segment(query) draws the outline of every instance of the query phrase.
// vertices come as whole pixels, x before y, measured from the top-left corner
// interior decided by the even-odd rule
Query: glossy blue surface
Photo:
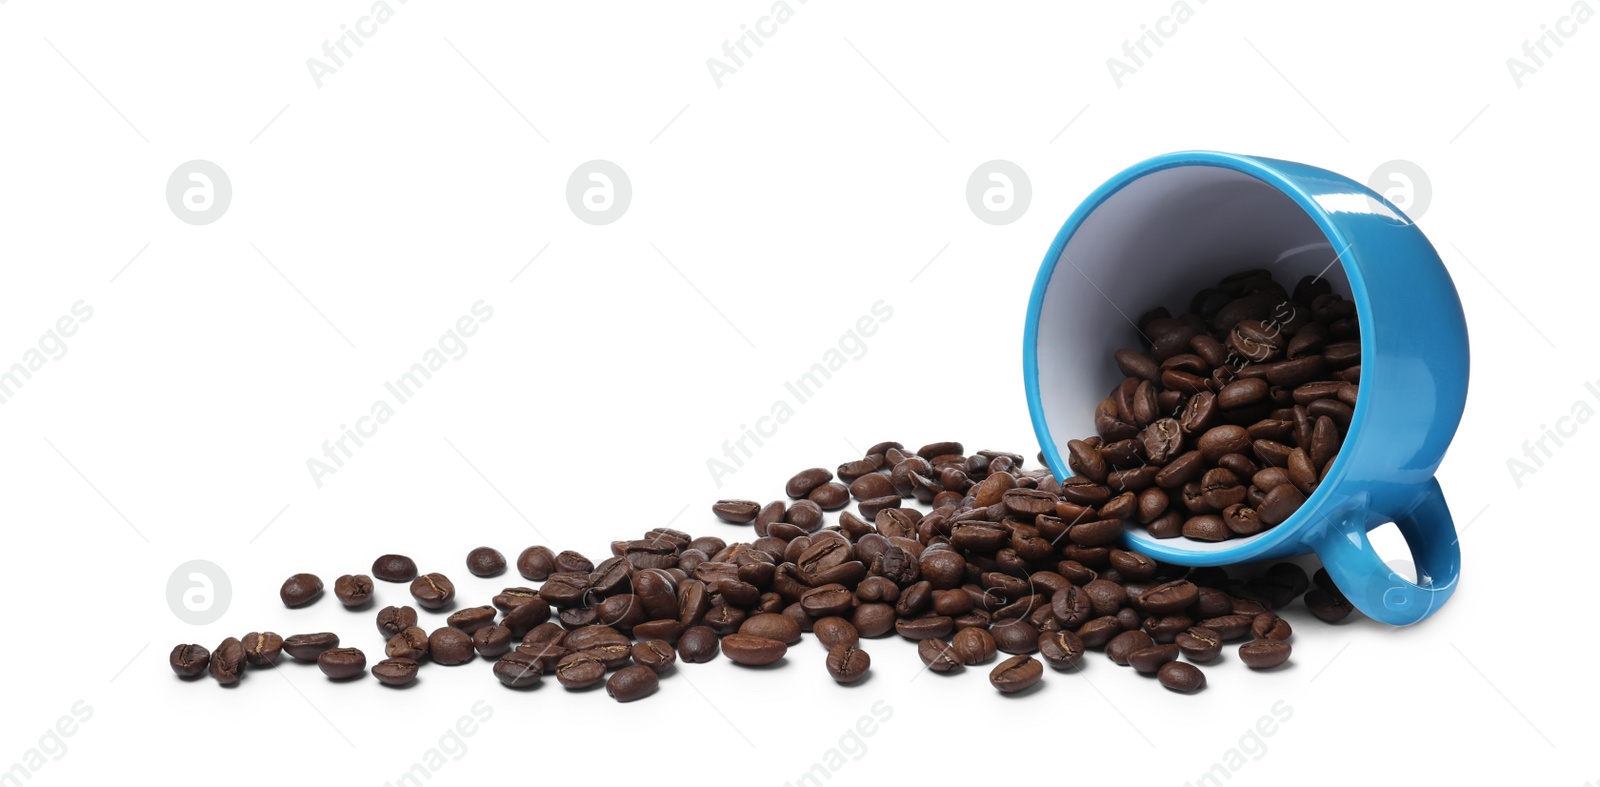
[[[1093,192],[1065,223],[1043,260],[1030,300],[1024,338],[1024,374],[1031,415],[1046,461],[1059,479],[1071,473],[1045,419],[1039,386],[1037,335],[1045,293],[1067,242],[1094,210],[1124,187],[1150,174],[1175,167],[1221,167],[1252,176],[1292,199],[1312,219],[1336,251],[1347,275],[1361,328],[1362,380],[1349,432],[1325,479],[1293,517],[1264,533],[1200,551],[1184,538],[1156,540],[1139,531],[1124,533],[1128,546],[1164,561],[1184,565],[1223,565],[1316,552],[1341,590],[1362,613],[1386,623],[1403,626],[1426,618],[1450,597],[1458,582],[1460,557],[1453,522],[1434,474],[1459,424],[1465,401],[1469,371],[1467,329],[1458,294],[1439,256],[1420,230],[1397,208],[1365,186],[1335,173],[1295,162],[1197,150],[1159,156],[1126,169]],[[1391,572],[1372,548],[1366,531],[1394,521],[1410,545],[1419,580],[1415,584]],[[1090,365],[1104,359],[1071,359]],[[1081,435],[1061,434],[1061,443]]]

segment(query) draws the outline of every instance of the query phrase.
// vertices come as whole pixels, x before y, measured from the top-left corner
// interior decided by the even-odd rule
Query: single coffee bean
[[[319,668],[330,680],[347,680],[361,675],[366,669],[366,657],[360,649],[351,647],[341,647],[327,650],[318,655],[317,662]]]
[[[344,607],[353,609],[364,606],[372,600],[374,589],[372,578],[366,575],[342,575],[335,581],[335,595]]]
[[[208,664],[208,669],[211,676],[222,686],[232,686],[238,683],[245,667],[246,657],[244,647],[238,639],[229,636],[213,652]]]
[[[1186,657],[1193,661],[1202,663],[1212,661],[1220,654],[1222,638],[1218,632],[1203,626],[1195,626],[1177,635],[1174,642]]]
[[[1190,664],[1172,661],[1161,665],[1157,673],[1158,679],[1162,686],[1168,689],[1182,693],[1191,693],[1200,689],[1205,685],[1204,673],[1198,668]]]
[[[853,646],[841,645],[830,648],[826,660],[826,667],[829,674],[836,682],[843,684],[855,683],[865,677],[870,667],[870,658],[869,654]]]
[[[1189,538],[1202,541],[1213,542],[1227,540],[1231,533],[1221,516],[1210,514],[1205,514],[1191,517],[1184,521],[1182,528],[1182,535]]]
[[[1254,616],[1251,629],[1252,633],[1257,639],[1280,640],[1288,640],[1292,635],[1292,629],[1289,623],[1271,612],[1265,612]]]
[[[391,637],[405,629],[416,625],[418,620],[416,611],[411,606],[388,606],[379,611],[377,615],[377,625],[380,632],[386,637]]]
[[[808,494],[807,499],[820,507],[823,511],[834,511],[844,508],[849,504],[851,497],[849,487],[836,481],[823,484],[815,488]]]
[[[338,647],[340,639],[337,635],[327,632],[320,633],[293,635],[284,639],[283,644],[283,650],[296,660],[310,662],[315,661],[321,653],[329,649]]]
[[[182,678],[189,679],[195,678],[206,672],[211,659],[210,651],[202,646],[195,644],[180,644],[174,648],[169,657],[169,663],[175,674]]]
[[[686,663],[703,663],[713,660],[719,652],[720,644],[719,639],[714,631],[708,627],[697,625],[686,629],[679,640],[678,646],[680,654]]]
[[[1009,619],[993,624],[990,632],[999,651],[1011,654],[1026,654],[1036,652],[1038,647],[1039,630],[1023,619]]]
[[[1124,630],[1116,617],[1110,616],[1102,616],[1089,620],[1074,631],[1084,643],[1086,648],[1104,648],[1112,638]]]
[[[570,631],[562,641],[563,645],[576,651],[586,650],[606,645],[627,645],[630,641],[627,636],[616,629],[606,625],[591,625]]]
[[[711,510],[715,516],[725,522],[732,524],[747,524],[753,521],[760,510],[760,504],[754,501],[734,499],[716,501]]]
[[[503,613],[508,613],[516,607],[539,600],[538,592],[532,588],[520,587],[504,588],[501,593],[495,595],[491,600],[493,605]]]
[[[988,662],[996,656],[999,646],[989,631],[979,627],[958,629],[951,641],[951,647],[961,664],[970,666]]]
[[[1214,427],[1202,434],[1196,442],[1196,447],[1205,459],[1214,462],[1225,454],[1242,452],[1250,446],[1249,434],[1244,428],[1234,425],[1224,425]]]
[[[929,638],[918,641],[917,649],[919,657],[930,671],[938,673],[944,673],[954,671],[965,663],[950,643],[940,638]]]
[[[668,642],[659,639],[642,641],[632,645],[630,649],[631,659],[639,665],[647,667],[657,673],[666,672],[677,660],[676,652]]]
[[[1265,500],[1258,508],[1258,513],[1262,522],[1268,525],[1277,525],[1287,520],[1303,503],[1305,498],[1293,484],[1286,484],[1275,487],[1268,492]]]
[[[387,686],[398,687],[410,684],[416,679],[420,666],[418,662],[412,659],[404,658],[389,658],[380,661],[372,667],[371,672],[380,683]]]
[[[558,680],[563,687],[570,689],[584,689],[599,683],[605,676],[607,669],[603,661],[589,652],[575,652],[564,656],[557,664],[554,671]]]
[[[498,658],[510,650],[514,639],[510,630],[504,626],[496,625],[489,625],[477,629],[470,637],[475,651],[481,656],[487,658]]]
[[[1215,631],[1224,642],[1237,640],[1249,636],[1254,619],[1254,614],[1235,613],[1227,615],[1199,620],[1199,626]]]
[[[385,655],[391,658],[405,658],[415,660],[421,660],[429,654],[429,638],[425,630],[418,626],[411,626],[392,637],[385,643]]]
[[[1180,613],[1198,599],[1198,587],[1187,580],[1176,580],[1159,585],[1144,592],[1138,599],[1138,605],[1151,615],[1170,615]]]
[[[1045,631],[1039,635],[1037,645],[1040,656],[1052,669],[1063,670],[1070,668],[1079,662],[1085,651],[1084,642],[1070,630]]]
[[[1239,658],[1251,669],[1268,669],[1279,666],[1287,661],[1293,648],[1286,642],[1269,639],[1256,639],[1241,645],[1239,649]]]
[[[469,635],[457,628],[446,626],[434,630],[429,636],[428,642],[429,654],[435,663],[446,666],[460,665],[472,660],[475,652]]]
[[[785,492],[789,498],[798,500],[805,497],[814,489],[832,480],[834,474],[823,468],[810,468],[794,475],[786,484]]]
[[[658,674],[654,669],[643,665],[632,665],[620,669],[606,681],[606,693],[619,702],[631,702],[648,696],[656,692],[659,686]]]
[[[518,557],[517,566],[519,574],[530,581],[542,582],[555,572],[555,556],[552,550],[544,546],[532,546],[524,550]]]
[[[317,575],[306,573],[300,573],[291,576],[284,582],[280,589],[280,597],[285,606],[292,608],[303,606],[311,603],[321,596],[323,589],[323,583]]]
[[[555,555],[554,562],[556,572],[587,574],[594,571],[595,565],[589,558],[574,550],[565,550]]]
[[[270,666],[276,663],[282,651],[283,643],[283,638],[274,632],[249,632],[242,641],[247,662],[252,666]]]
[[[1128,664],[1141,674],[1155,674],[1163,665],[1176,660],[1180,653],[1180,648],[1174,644],[1158,644],[1134,651],[1128,655]]]
[[[432,610],[441,609],[449,605],[455,594],[454,584],[444,575],[437,573],[429,573],[415,578],[410,585],[410,592],[422,607]]]
[[[407,556],[395,554],[385,554],[375,560],[371,569],[372,575],[381,580],[389,582],[409,582],[417,576],[417,567],[414,561]]]
[[[930,638],[942,638],[951,634],[954,629],[954,621],[951,617],[930,614],[926,614],[915,617],[898,619],[894,622],[893,627],[897,634],[904,638],[912,640],[918,640]]]
[[[1030,688],[1039,682],[1043,674],[1043,665],[1037,660],[1027,655],[1017,655],[1003,661],[992,670],[989,677],[991,684],[1002,693],[1016,693]]]
[[[784,657],[788,647],[783,641],[753,635],[734,633],[723,637],[721,644],[722,651],[733,662],[747,666],[763,666],[771,664]]]
[[[830,616],[816,620],[813,625],[813,632],[823,646],[830,649],[837,646],[849,646],[853,647],[859,645],[859,633],[853,624],[844,618],[837,616]],[[745,631],[742,633],[760,633],[751,631]]]
[[[467,568],[472,575],[479,577],[493,577],[504,573],[507,566],[506,558],[499,551],[487,546],[481,546],[470,551],[466,559]]]
[[[496,616],[496,610],[491,606],[481,606],[461,609],[448,616],[446,620],[447,625],[459,629],[465,633],[470,634],[483,627],[492,625]]]
[[[505,655],[496,662],[493,668],[494,675],[504,685],[511,688],[524,688],[537,684],[543,673],[544,669],[541,659],[535,656],[519,650]]]
[[[1314,616],[1326,622],[1333,623],[1343,620],[1353,611],[1353,606],[1342,595],[1332,593],[1317,587],[1307,592],[1304,598],[1307,608]]]

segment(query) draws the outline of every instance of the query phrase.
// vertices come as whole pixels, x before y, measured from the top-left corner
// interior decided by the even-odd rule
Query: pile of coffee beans
[[[1075,475],[1062,483],[1059,495],[1066,504],[1057,515],[1069,524],[1085,518],[1136,520],[1155,538],[1183,537],[1210,542],[1255,535],[1288,519],[1324,479],[1350,425],[1358,391],[1361,356],[1355,303],[1332,292],[1328,280],[1307,276],[1289,294],[1264,270],[1249,270],[1228,277],[1194,296],[1190,311],[1174,318],[1164,307],[1144,314],[1137,323],[1144,350],[1121,349],[1113,356],[1125,379],[1098,405],[1093,418],[1097,435],[1067,442],[1067,461]]]
[[[677,662],[702,663],[724,656],[736,664],[758,667],[779,663],[808,632],[827,649],[817,666],[842,685],[861,681],[872,668],[865,641],[895,636],[911,641],[927,671],[948,674],[997,661],[988,678],[1001,693],[1021,692],[1040,683],[1046,670],[1075,671],[1087,650],[1096,650],[1177,692],[1193,692],[1206,684],[1200,668],[1236,641],[1238,659],[1255,670],[1276,667],[1289,659],[1291,626],[1275,613],[1304,594],[1307,607],[1321,620],[1340,621],[1352,608],[1322,570],[1312,577],[1294,563],[1278,563],[1247,579],[1218,568],[1184,569],[1117,546],[1124,520],[1109,508],[1089,517],[1046,469],[1025,469],[1022,455],[995,451],[966,452],[959,442],[932,443],[914,451],[887,441],[831,471],[818,467],[799,472],[787,483],[787,500],[722,500],[711,507],[716,518],[752,529],[747,541],[659,528],[611,544],[609,556],[597,562],[576,551],[528,546],[513,564],[530,586],[507,587],[482,606],[454,607],[455,586],[442,572],[423,573],[404,555],[380,555],[367,573],[340,576],[334,594],[348,610],[370,609],[378,603],[373,580],[406,585],[413,603],[386,604],[373,617],[385,658],[368,667],[367,653],[328,631],[282,637],[269,631],[228,638],[214,650],[182,643],[171,651],[170,668],[183,679],[208,673],[222,685],[235,685],[248,668],[269,668],[284,659],[316,664],[330,680],[349,681],[368,673],[388,687],[410,685],[426,663],[449,667],[487,659],[495,678],[509,688],[527,688],[549,675],[569,690],[605,684],[607,694],[622,703],[650,696]],[[318,576],[300,572],[283,583],[284,606],[296,608],[317,602],[324,584]],[[507,568],[501,554],[484,546],[467,555],[468,572],[493,577]],[[842,508],[857,503],[825,527],[825,512]],[[426,625],[416,607],[445,618]]]

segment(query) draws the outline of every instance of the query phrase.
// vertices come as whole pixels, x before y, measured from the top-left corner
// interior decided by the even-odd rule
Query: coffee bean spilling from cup
[[[1125,377],[1094,410],[1095,436],[1067,442],[1065,457],[1074,475],[1061,483],[1058,516],[1066,527],[1113,519],[1139,523],[1155,538],[1183,537],[1208,542],[1254,536],[1293,516],[1326,476],[1349,428],[1357,397],[1361,356],[1355,304],[1333,292],[1327,280],[1307,275],[1289,294],[1262,269],[1232,275],[1195,295],[1188,312],[1174,318],[1164,307],[1145,313],[1137,322],[1143,350],[1116,350],[1115,362]]]
[[[1237,658],[1251,669],[1270,669],[1288,661],[1292,628],[1276,613],[1301,596],[1314,616],[1333,623],[1351,614],[1352,607],[1323,570],[1310,577],[1296,563],[1279,563],[1249,577],[1220,568],[1184,568],[1116,547],[1130,504],[1110,498],[1090,517],[1046,469],[1025,469],[1022,455],[986,450],[968,455],[959,442],[931,443],[914,452],[887,441],[831,471],[812,467],[788,480],[786,501],[717,501],[711,512],[726,523],[752,526],[754,539],[735,541],[656,527],[636,539],[611,542],[611,556],[597,563],[580,553],[533,545],[513,565],[532,586],[507,587],[482,606],[455,608],[456,585],[442,572],[422,573],[408,556],[382,555],[367,574],[341,575],[333,587],[344,608],[363,611],[384,602],[380,582],[407,584],[413,603],[383,606],[374,616],[384,655],[369,671],[383,685],[408,686],[426,663],[449,667],[489,659],[494,677],[511,689],[533,686],[549,675],[569,690],[605,683],[607,694],[623,702],[649,697],[678,662],[703,663],[721,656],[754,668],[777,663],[809,632],[827,651],[816,666],[842,685],[862,681],[872,668],[865,641],[895,635],[913,642],[926,671],[948,674],[997,661],[988,678],[1001,693],[1023,692],[1040,683],[1046,670],[1075,671],[1087,650],[1097,650],[1174,691],[1193,692],[1206,684],[1198,665],[1216,660],[1226,643],[1240,642]],[[182,678],[208,673],[222,685],[236,685],[249,668],[266,668],[288,660],[315,663],[329,679],[348,682],[368,672],[366,653],[330,631],[281,637],[273,632],[252,632],[241,639],[230,637],[213,651],[192,643],[176,646],[169,665]],[[288,609],[314,604],[324,595],[320,577],[302,572],[285,580],[279,595]],[[491,578],[508,570],[499,551],[482,546],[467,555],[468,571]],[[834,524],[824,527],[828,511],[840,511]]]

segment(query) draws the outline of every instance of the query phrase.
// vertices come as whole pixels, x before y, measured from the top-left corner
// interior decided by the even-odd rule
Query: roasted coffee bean
[[[958,629],[951,641],[951,649],[962,665],[975,665],[985,663],[994,658],[998,650],[997,644],[990,632],[980,627]],[[919,649],[923,646],[919,642]]]
[[[507,612],[501,621],[501,625],[510,630],[514,638],[521,637],[534,628],[549,621],[551,613],[549,605],[545,603],[543,599],[536,599],[531,602],[519,605]]]
[[[901,618],[895,621],[893,627],[897,634],[907,639],[916,640],[931,638],[940,638],[950,635],[954,629],[954,621],[951,617],[927,614],[921,616],[909,618]]]
[[[446,666],[460,665],[472,660],[475,652],[469,635],[457,628],[446,626],[434,630],[429,636],[428,642],[429,654],[435,663]]]
[[[1139,606],[1151,615],[1169,615],[1179,613],[1195,602],[1198,597],[1198,589],[1193,583],[1186,580],[1175,580],[1157,586],[1143,593],[1138,599]]]
[[[1186,615],[1179,615],[1152,616],[1147,618],[1142,622],[1141,629],[1150,635],[1157,643],[1162,644],[1174,642],[1177,636],[1193,625],[1193,619]]]
[[[385,655],[392,658],[404,658],[416,660],[420,660],[426,657],[429,651],[429,639],[425,630],[418,626],[411,626],[388,639],[385,645]]]
[[[848,684],[857,682],[865,677],[870,667],[870,657],[868,653],[850,645],[838,645],[829,649],[826,660],[827,673],[839,684]]]
[[[1224,386],[1216,395],[1217,405],[1229,410],[1240,408],[1255,404],[1267,398],[1269,385],[1266,381],[1258,378],[1246,378],[1233,381]]]
[[[276,663],[282,651],[284,639],[274,632],[251,632],[244,637],[241,643],[244,649],[247,662],[252,666],[270,666]]]
[[[823,468],[812,468],[799,472],[789,480],[785,488],[785,493],[792,499],[799,499],[804,498],[814,489],[832,480],[834,474]]]
[[[212,654],[207,666],[211,676],[222,686],[233,686],[239,682],[245,669],[246,657],[245,649],[238,639],[230,637],[224,640]]]
[[[1205,685],[1204,673],[1198,668],[1190,664],[1175,661],[1171,661],[1161,665],[1157,673],[1158,679],[1162,686],[1168,689],[1182,693],[1191,693],[1200,689]]]
[[[1292,635],[1292,629],[1289,623],[1271,612],[1265,612],[1255,616],[1252,622],[1251,630],[1254,637],[1258,639],[1279,640],[1288,640]]]
[[[486,658],[498,658],[511,649],[514,638],[510,629],[499,625],[489,625],[477,629],[471,636],[472,645],[477,654]]]
[[[210,651],[202,646],[195,644],[180,644],[173,649],[169,657],[169,663],[175,674],[182,678],[189,679],[195,678],[206,672],[211,659]]]
[[[720,648],[720,641],[715,632],[706,626],[692,626],[684,631],[679,640],[678,647],[681,656],[686,663],[701,663],[710,661],[716,657]]]
[[[1112,616],[1101,616],[1088,621],[1074,631],[1084,643],[1086,648],[1095,649],[1105,647],[1113,637],[1124,630],[1116,617]]]
[[[607,694],[619,702],[631,702],[648,696],[655,693],[659,686],[659,678],[656,670],[644,665],[632,665],[620,669],[608,679],[605,685]]]
[[[734,499],[716,501],[711,510],[715,516],[725,522],[733,524],[747,524],[754,521],[761,508],[760,504],[754,501]]]
[[[1038,652],[1043,661],[1058,671],[1070,668],[1079,662],[1085,650],[1084,643],[1074,632],[1063,630],[1041,632],[1037,642]]]
[[[588,574],[594,570],[595,566],[590,559],[578,552],[571,550],[565,550],[555,555],[554,562],[555,570],[559,572]]]
[[[780,640],[789,646],[800,642],[802,632],[798,623],[782,614],[774,613],[761,613],[749,617],[739,626],[739,633]]]
[[[1157,363],[1144,354],[1130,349],[1119,349],[1114,353],[1114,358],[1119,368],[1125,376],[1154,381],[1158,376],[1160,371]]]
[[[479,577],[491,577],[498,576],[506,570],[507,564],[504,556],[499,551],[487,546],[482,546],[469,551],[466,560],[467,568],[472,575]]]
[[[317,666],[330,680],[347,680],[361,675],[366,669],[366,657],[360,649],[352,647],[340,647],[324,651],[317,656]]]
[[[1023,619],[1008,619],[994,624],[990,631],[998,649],[1003,652],[1013,654],[1024,654],[1036,652],[1038,645],[1039,630]]]
[[[280,589],[280,597],[285,606],[292,608],[303,606],[312,603],[321,596],[323,589],[323,583],[317,575],[306,573],[300,573],[291,576],[283,583]]]
[[[1183,523],[1182,534],[1187,537],[1196,540],[1213,542],[1227,540],[1230,536],[1230,531],[1221,517],[1211,514],[1192,516]]]
[[[1196,447],[1205,459],[1214,462],[1222,456],[1231,453],[1242,452],[1250,446],[1250,436],[1244,428],[1234,425],[1223,425],[1214,427],[1202,434],[1196,442]]]
[[[1043,673],[1043,665],[1037,660],[1027,655],[1017,655],[1003,661],[992,670],[989,677],[991,684],[1002,693],[1014,693],[1026,690],[1039,683]]]
[[[1353,606],[1340,594],[1331,593],[1320,588],[1316,588],[1307,592],[1304,598],[1307,608],[1314,616],[1326,622],[1333,623],[1343,620],[1353,611]]]
[[[853,624],[843,617],[830,616],[815,620],[813,627],[813,632],[821,644],[827,648],[843,645],[856,646],[859,642],[859,633]]]
[[[1115,663],[1124,666],[1128,665],[1128,657],[1135,651],[1155,645],[1153,638],[1141,630],[1122,631],[1105,644],[1106,655]]]
[[[495,677],[504,685],[511,688],[525,688],[538,683],[544,671],[543,661],[536,656],[521,652],[520,649],[504,656],[495,663],[493,670]]]
[[[520,587],[506,588],[492,598],[493,605],[503,613],[507,613],[519,606],[539,600],[538,592],[532,588]]]
[[[1132,667],[1141,674],[1154,674],[1164,665],[1174,661],[1180,656],[1180,647],[1174,644],[1157,644],[1134,651],[1127,656],[1128,665]]]
[[[1126,592],[1122,585],[1102,577],[1087,584],[1084,589],[1092,604],[1094,613],[1098,615],[1113,615],[1120,609],[1127,599]]]
[[[1304,502],[1304,495],[1291,483],[1276,487],[1268,492],[1265,500],[1257,510],[1261,521],[1268,525],[1277,525],[1287,520]]]
[[[552,550],[544,546],[531,546],[524,550],[518,557],[517,566],[519,574],[530,581],[543,582],[556,571],[555,562],[555,556]]]
[[[1268,669],[1279,666],[1287,661],[1292,649],[1288,643],[1280,640],[1266,639],[1256,639],[1241,645],[1239,649],[1239,657],[1250,669]]]
[[[806,532],[814,532],[821,527],[824,517],[822,508],[815,502],[807,499],[797,501],[790,507],[785,515],[785,522],[795,526]]]
[[[630,655],[633,661],[658,673],[664,672],[676,662],[677,656],[675,651],[669,643],[663,640],[656,639],[641,641],[632,645],[630,649]]]
[[[573,652],[563,657],[557,664],[554,671],[558,681],[564,687],[570,689],[584,689],[597,684],[604,679],[607,669],[603,661],[588,652]]]
[[[283,642],[283,650],[296,660],[309,662],[315,661],[320,654],[326,650],[338,647],[340,639],[337,635],[325,632],[321,633],[295,635],[285,638]]]
[[[838,482],[830,482],[821,485],[812,490],[806,498],[825,511],[835,511],[845,507],[850,503],[851,495],[848,487]]]
[[[800,600],[803,609],[814,618],[839,615],[849,611],[853,604],[853,595],[849,589],[839,584],[830,584],[813,588],[805,593]]]
[[[385,554],[375,560],[371,569],[372,575],[381,580],[389,582],[409,582],[417,576],[417,567],[414,561],[407,556],[395,554]]]
[[[1249,636],[1254,619],[1254,614],[1233,613],[1233,614],[1199,620],[1199,626],[1215,631],[1224,642],[1237,640]]]
[[[416,611],[411,606],[388,606],[379,611],[376,620],[379,631],[386,637],[390,637],[409,627],[416,625],[418,619]]]
[[[380,683],[387,686],[398,687],[410,684],[416,679],[420,666],[417,661],[406,658],[389,658],[380,661],[372,667],[371,672]]]
[[[723,637],[721,644],[722,652],[733,662],[747,666],[763,666],[771,664],[783,658],[787,650],[787,645],[781,641],[753,635],[734,633]]]
[[[436,572],[415,577],[410,586],[410,592],[420,605],[426,609],[435,610],[447,607],[454,597],[455,591],[453,583],[443,575]]]
[[[1174,641],[1184,656],[1195,662],[1208,662],[1215,659],[1221,652],[1222,638],[1218,632],[1203,626],[1194,626],[1182,633],[1178,634]]]

